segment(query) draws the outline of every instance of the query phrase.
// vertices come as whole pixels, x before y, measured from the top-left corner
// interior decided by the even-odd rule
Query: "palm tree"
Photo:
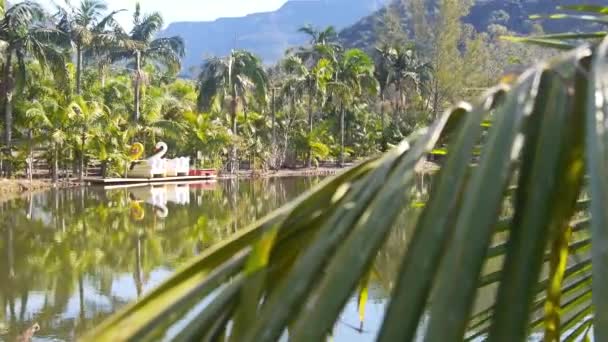
[[[426,87],[429,82],[431,66],[430,63],[425,63],[420,60],[418,56],[412,48],[405,46],[393,46],[385,44],[376,48],[376,66],[375,73],[376,77],[379,81],[380,89],[379,93],[380,99],[380,106],[383,135],[383,146],[386,142],[384,132],[385,127],[384,108],[383,104],[390,89],[393,89],[395,94],[393,98],[393,112],[394,120],[399,120],[398,114],[405,109],[408,95],[407,90],[408,86],[413,87],[413,93],[420,95],[424,94]]]
[[[54,182],[58,182],[59,160],[60,158],[59,153],[62,149],[63,145],[68,141],[71,136],[71,117],[69,111],[63,108],[57,98],[61,96],[48,96],[38,101],[34,101],[24,113],[26,126],[29,130],[38,132],[45,142],[50,143],[50,154],[52,177]]]
[[[366,53],[358,49],[351,49],[346,51],[340,59],[335,67],[335,80],[329,83],[330,90],[334,109],[339,111],[340,151],[339,165],[343,167],[344,161],[344,147],[345,113],[347,106],[354,102],[359,101],[362,96],[373,95],[377,94],[379,90],[379,86],[374,74],[374,62]]]
[[[330,44],[334,42],[337,38],[337,32],[333,26],[329,26],[322,30],[313,27],[312,25],[308,24],[298,29],[298,32],[303,33],[309,36],[310,40],[310,45],[319,45]]]
[[[384,107],[385,96],[392,82],[393,76],[393,68],[396,51],[392,46],[385,44],[376,48],[376,56],[377,54],[375,69],[375,76],[379,83],[380,112],[381,118],[382,142],[382,150],[386,149],[386,127]]]
[[[308,134],[312,134],[314,122],[314,105],[319,100],[323,101],[324,96],[327,84],[331,79],[333,75],[333,69],[329,60],[324,59],[320,59],[314,67],[308,68],[299,56],[289,56],[283,63],[283,67],[289,76],[285,82],[284,87],[290,88],[298,94],[307,94],[308,98],[308,102],[307,106],[308,112]],[[312,154],[309,146],[307,161],[307,167],[312,167]]]
[[[90,55],[91,49],[95,43],[101,40],[108,40],[108,34],[113,31],[108,31],[107,28],[118,26],[113,17],[122,10],[112,12],[106,15],[103,14],[107,9],[107,4],[102,0],[82,0],[79,7],[72,7],[68,1],[66,0],[68,8],[60,7],[58,15],[59,21],[57,25],[58,29],[68,35],[73,43],[75,49],[76,59],[76,94],[80,95],[82,90],[82,75],[87,64],[83,57]]]
[[[299,28],[298,32],[306,34],[309,38],[308,46],[298,48],[296,55],[301,58],[305,62],[313,65],[317,63],[319,59],[323,57],[323,48],[338,49],[340,45],[337,42],[338,34],[333,26],[329,26],[322,30],[314,27],[310,24]]]
[[[32,1],[25,1],[11,6],[6,11],[0,23],[0,41],[5,42],[4,55],[4,67],[2,71],[2,96],[4,100],[4,138],[5,148],[11,150],[13,122],[13,103],[16,87],[22,85],[26,75],[26,59],[31,56],[37,59],[42,66],[49,66],[54,71],[58,84],[65,84],[66,69],[64,56],[60,48],[68,43],[65,35],[56,29],[44,27],[46,14],[38,4]],[[7,163],[7,173],[11,173],[11,166]]]
[[[247,93],[253,93],[260,102],[266,103],[268,80],[265,70],[259,58],[250,52],[242,50],[233,50],[231,54],[223,58],[212,58],[206,61],[199,77],[199,94],[198,101],[200,110],[208,110],[219,103],[223,104],[225,98],[230,98],[230,126],[234,137],[238,137],[237,124],[237,115],[239,104],[245,105]],[[232,144],[230,167],[231,174],[236,171],[237,159],[236,143]]]
[[[233,340],[276,341],[288,331],[290,341],[319,341],[331,334],[357,288],[367,289],[366,279],[380,249],[388,242],[399,216],[416,202],[412,189],[416,180],[416,167],[444,136],[448,136],[449,153],[436,177],[429,199],[414,213],[407,216],[413,228],[413,238],[399,260],[399,271],[391,274],[391,296],[378,333],[378,341],[413,341],[422,333],[425,341],[459,341],[463,340],[524,341],[539,330],[531,328],[546,326],[545,340],[582,340],[591,328],[596,340],[608,340],[607,255],[603,242],[607,239],[608,155],[607,107],[608,39],[598,46],[584,45],[549,62],[529,68],[511,85],[502,84],[490,89],[473,104],[465,103],[443,114],[433,125],[414,134],[393,150],[334,177],[244,231],[207,250],[137,304],[111,318],[87,337],[91,340],[154,339],[179,326],[177,339],[210,339],[224,335]],[[478,297],[492,292],[493,306],[475,309]],[[483,268],[489,261],[502,266],[494,273]],[[184,316],[203,301],[207,305],[191,317]],[[470,162],[481,146],[483,153],[475,165]],[[501,235],[509,240],[503,244],[494,244]],[[483,124],[490,117],[491,127]]]
[[[406,86],[408,83],[414,86],[414,90],[417,94],[421,92],[422,81],[426,78],[431,67],[430,63],[425,63],[420,60],[413,49],[399,46],[394,49],[392,63],[392,72],[391,83],[395,86],[398,96],[395,107],[396,111],[403,110],[405,109],[406,92]]]
[[[81,97],[77,97],[73,102],[68,105],[68,117],[72,118],[72,123],[71,123],[79,137],[79,140],[75,149],[78,153],[79,161],[78,170],[79,174],[79,178],[82,182],[86,168],[85,161],[85,147],[91,134],[91,132],[95,130],[95,126],[99,124],[100,117],[106,114],[106,110],[103,105],[97,102],[87,102]]]
[[[163,19],[160,13],[156,12],[145,15],[141,15],[141,7],[137,2],[133,20],[134,27],[128,35],[124,33],[119,38],[117,43],[110,55],[112,61],[126,60],[132,62],[134,69],[133,83],[134,91],[134,106],[133,121],[137,122],[140,117],[141,98],[142,88],[146,76],[142,68],[148,62],[162,65],[172,72],[177,73],[181,67],[181,60],[185,54],[185,45],[183,39],[177,36],[162,38],[155,38],[163,26]]]
[[[128,154],[128,145],[132,135],[129,129],[123,129],[126,125],[125,118],[117,112],[111,110],[108,114],[100,117],[99,124],[94,127],[95,129],[91,134],[88,145],[89,155],[101,162],[101,175],[105,177],[111,174],[116,176],[123,175],[124,171],[124,167],[129,160]]]

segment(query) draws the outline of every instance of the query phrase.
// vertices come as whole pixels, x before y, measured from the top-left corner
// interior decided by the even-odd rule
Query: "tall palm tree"
[[[70,37],[75,49],[76,61],[76,94],[80,95],[82,90],[82,75],[87,63],[84,58],[93,46],[93,44],[101,39],[108,39],[107,34],[112,31],[107,30],[108,27],[117,27],[114,16],[123,10],[114,11],[108,14],[103,15],[107,8],[107,4],[102,0],[82,0],[78,7],[73,6],[66,0],[68,8],[60,7],[57,16],[59,17],[58,28],[60,30]]]
[[[178,72],[181,67],[181,60],[185,54],[185,45],[183,39],[177,36],[161,38],[155,38],[163,26],[164,21],[160,13],[156,12],[150,14],[142,15],[141,10],[141,6],[137,2],[133,20],[134,27],[128,35],[123,33],[121,38],[110,55],[112,61],[117,61],[126,60],[132,63],[134,70],[133,84],[134,88],[134,110],[133,117],[134,121],[138,121],[140,117],[141,98],[142,88],[146,76],[142,68],[148,62],[162,65],[167,68],[172,72]]]
[[[324,29],[320,29],[316,28],[309,24],[308,24],[298,29],[298,32],[303,33],[309,36],[311,45],[325,44],[329,44],[333,42],[337,39],[337,32],[333,26],[329,26]]]
[[[380,114],[381,118],[382,142],[382,149],[386,150],[386,141],[385,134],[386,127],[384,107],[385,96],[391,84],[393,77],[393,64],[396,52],[394,48],[386,43],[376,48],[376,55],[375,76],[379,83]]]
[[[95,125],[90,133],[89,142],[87,145],[90,155],[95,159],[99,160],[101,164],[101,174],[104,178],[109,175],[122,175],[124,171],[124,165],[129,160],[126,149],[129,143],[131,135],[129,130],[124,129],[127,123],[125,118],[120,113],[120,111],[109,111],[108,115],[104,115],[99,118],[99,124]]]
[[[397,111],[405,109],[406,93],[406,87],[408,84],[413,85],[415,93],[420,93],[422,84],[422,80],[424,80],[431,66],[429,63],[422,62],[418,57],[415,51],[411,48],[398,46],[398,47],[394,48],[392,77],[390,81],[395,87],[398,95],[395,106]]]
[[[323,102],[327,84],[331,79],[333,74],[333,68],[330,61],[326,59],[320,59],[314,67],[308,68],[301,58],[297,56],[288,56],[283,63],[283,68],[289,76],[285,82],[284,86],[293,89],[298,94],[307,94],[308,100],[307,106],[308,114],[308,133],[311,134],[313,130],[314,120],[314,106],[319,99]],[[309,147],[307,162],[307,167],[311,167],[312,163],[312,154]]]
[[[406,46],[393,46],[389,44],[385,44],[376,48],[376,64],[375,75],[379,82],[380,88],[379,94],[381,105],[380,107],[383,132],[385,128],[384,108],[383,104],[389,94],[389,90],[394,90],[392,98],[388,100],[392,102],[394,120],[400,120],[399,114],[405,110],[408,96],[408,89],[414,88],[409,94],[413,94],[422,95],[425,91],[427,83],[429,85],[431,67],[430,63],[423,62],[419,57],[413,48]],[[383,133],[383,145],[386,144]]]
[[[234,137],[238,136],[237,125],[237,115],[239,104],[245,104],[248,93],[253,93],[259,102],[266,102],[268,83],[268,77],[260,59],[250,52],[242,50],[233,50],[228,56],[221,58],[214,57],[206,61],[199,77],[199,95],[198,100],[199,108],[203,110],[209,110],[214,104],[223,103],[225,98],[230,98],[230,126]],[[233,144],[231,152],[230,172],[235,173],[237,161],[236,145]]]
[[[38,3],[31,1],[24,1],[8,8],[0,21],[0,41],[5,42],[4,55],[4,66],[2,72],[2,84],[1,91],[4,102],[4,139],[5,147],[10,150],[12,142],[13,116],[13,102],[16,88],[22,85],[26,76],[26,59],[32,57],[37,58],[41,65],[50,67],[54,72],[59,84],[65,84],[64,79],[67,73],[61,46],[66,46],[68,41],[63,33],[53,28],[46,27],[46,14]],[[7,173],[11,173],[10,162],[7,166]]]
[[[374,62],[366,53],[359,49],[350,49],[345,52],[336,65],[335,80],[329,83],[334,109],[339,111],[340,149],[340,154],[339,163],[342,167],[344,163],[344,148],[345,112],[348,106],[361,99],[362,96],[375,95],[379,92],[379,86],[374,74]]]
[[[79,178],[82,182],[84,176],[84,172],[86,168],[85,161],[85,146],[94,128],[99,122],[99,118],[107,112],[103,105],[95,101],[89,102],[85,101],[82,97],[77,97],[73,102],[68,105],[68,115],[72,120],[72,124],[78,136],[75,150],[78,151],[79,163],[78,168]]]
[[[296,53],[302,60],[313,65],[317,63],[319,59],[323,57],[322,47],[336,48],[340,45],[337,42],[338,34],[333,26],[329,26],[324,29],[316,28],[309,24],[302,27],[297,31],[304,34],[306,34],[309,38],[308,46],[299,47]]]
[[[62,107],[60,101],[60,97],[56,93],[39,100],[34,101],[25,112],[25,119],[28,129],[35,130],[42,136],[45,141],[50,143],[50,154],[52,178],[55,183],[58,179],[59,163],[60,158],[59,154],[64,144],[70,137],[72,126],[70,125],[72,118],[69,111]]]

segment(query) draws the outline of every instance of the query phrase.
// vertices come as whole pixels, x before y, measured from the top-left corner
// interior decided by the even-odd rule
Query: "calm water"
[[[13,341],[26,329],[37,322],[41,328],[34,340],[73,340],[125,305],[135,300],[170,275],[174,269],[202,251],[319,183],[320,178],[284,178],[252,181],[224,181],[183,186],[145,187],[109,190],[98,188],[83,188],[52,191],[0,204],[0,340]],[[365,324],[361,328],[356,300],[349,303],[337,327],[336,341],[366,341],[372,339],[382,317],[388,285],[381,282],[394,268],[405,242],[405,232],[397,234],[378,259],[383,266],[376,272],[366,308]]]
[[[319,182],[321,178],[284,178],[261,180],[223,181],[182,186],[141,187],[126,189],[83,188],[51,191],[0,204],[0,341],[15,341],[23,332],[36,323],[41,326],[34,341],[71,341],[88,331],[125,305],[134,301],[172,274],[175,269],[210,246],[229,237],[237,231],[309,189]],[[372,341],[377,334],[398,267],[412,232],[412,225],[421,210],[419,204],[405,209],[385,245],[378,255],[371,274],[371,282],[364,320],[361,324],[356,297],[352,298],[344,310],[335,328],[334,341]],[[492,306],[496,287],[491,285],[479,289],[475,313]],[[420,176],[412,190],[415,204],[425,200],[431,178]],[[486,264],[484,275],[497,271],[501,264],[501,258],[494,258]],[[497,235],[494,244],[503,243],[505,236]]]

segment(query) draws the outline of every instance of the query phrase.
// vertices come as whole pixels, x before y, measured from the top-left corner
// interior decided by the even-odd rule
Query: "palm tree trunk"
[[[271,114],[272,124],[272,133],[271,148],[273,155],[272,168],[277,170],[278,166],[276,162],[277,158],[276,158],[278,150],[276,144],[276,119],[275,96],[275,88],[272,88],[271,92],[272,94]]]
[[[432,120],[435,120],[437,116],[439,103],[439,85],[437,80],[435,80],[433,86],[433,94],[432,113]]]
[[[82,274],[79,274],[78,276],[79,308],[79,314],[80,322],[78,322],[84,326],[86,323],[85,303],[84,288],[84,282]]]
[[[5,100],[5,108],[4,123],[5,127],[4,138],[4,143],[9,155],[12,145],[13,100],[14,84],[12,76],[12,51],[9,47],[3,72],[3,93]],[[10,159],[9,157],[5,163],[5,176],[10,177],[12,172],[12,167]]]
[[[233,135],[235,139],[232,143],[230,155],[230,173],[235,174],[238,168],[237,152],[236,139],[238,135],[237,128],[237,107],[238,105],[235,90],[233,93],[231,103],[231,127]]]
[[[385,114],[384,109],[384,99],[385,99],[383,90],[380,93],[380,106],[381,126],[381,151],[386,151],[387,145],[385,132],[386,132]]]
[[[77,44],[76,49],[77,66],[76,71],[76,94],[79,95],[81,94],[81,89],[82,69],[82,49],[80,44]]]
[[[340,155],[339,166],[342,167],[344,166],[344,149],[345,125],[345,111],[343,103],[340,107]]]
[[[405,110],[404,95],[404,90],[402,86],[400,86],[399,89],[399,101],[400,105],[399,106],[402,112]]]
[[[143,290],[143,278],[142,255],[142,244],[141,237],[138,235],[136,239],[135,258],[135,268],[134,279],[136,287],[137,297],[141,297]]]
[[[104,161],[101,161],[100,171],[102,179],[103,178],[105,178],[107,174],[107,170],[108,162],[107,160],[102,160]]]
[[[140,117],[140,113],[141,91],[141,53],[137,50],[136,57],[136,72],[134,86],[134,122],[138,122]]]
[[[83,182],[84,177],[85,167],[84,156],[84,152],[86,139],[85,130],[81,133],[81,145],[79,157],[79,181]]]
[[[12,280],[15,278],[15,262],[14,239],[14,234],[13,230],[14,228],[14,224],[10,224],[13,222],[9,222],[6,229],[8,234],[7,241],[7,250],[8,256],[7,254],[8,272],[8,278]],[[9,220],[13,220],[12,216]]]
[[[308,103],[308,125],[309,137],[311,133],[312,135],[313,127],[313,115],[312,100],[312,96],[309,96]],[[307,168],[311,168],[312,166],[312,150],[311,146],[308,147],[307,158]]]
[[[27,173],[29,181],[31,182],[33,177],[33,162],[34,164],[33,155],[33,134],[32,129],[28,129],[28,146],[29,144],[28,151],[28,159],[26,165],[27,163]]]
[[[106,67],[104,62],[100,62],[99,67],[99,75],[102,89],[103,88],[104,88],[106,84],[106,75],[105,71]]]
[[[58,158],[59,160],[58,152],[58,148],[57,143],[53,143],[53,154],[52,173],[52,177],[53,183],[57,183],[58,181],[59,163]]]

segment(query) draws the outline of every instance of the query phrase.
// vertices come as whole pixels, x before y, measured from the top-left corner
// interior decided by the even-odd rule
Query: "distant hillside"
[[[531,33],[534,23],[540,23],[546,32],[562,32],[581,27],[581,21],[561,20],[553,20],[535,21],[528,19],[531,14],[547,14],[556,13],[556,6],[568,4],[580,4],[582,1],[570,0],[477,0],[469,14],[464,21],[473,25],[479,32],[486,31],[488,26],[492,24],[499,24],[505,26],[511,31],[523,34]],[[340,39],[345,46],[367,49],[372,48],[377,40],[377,32],[383,28],[387,9],[383,8],[363,18],[353,25],[343,30],[340,34]],[[410,14],[405,6],[400,6],[399,9],[403,27],[406,32],[411,31],[409,26],[410,20]],[[585,0],[585,4],[606,4],[606,0]],[[586,29],[594,29],[591,25],[587,25]],[[597,30],[600,30],[599,24]]]
[[[297,32],[297,29],[308,23],[321,28],[332,25],[340,31],[340,38],[346,47],[357,47],[370,50],[376,44],[377,38],[376,33],[384,26],[384,15],[386,10],[384,6],[390,0],[290,0],[277,11],[250,15],[238,18],[224,18],[209,22],[178,22],[170,24],[161,36],[179,35],[185,39],[187,52],[184,62],[184,72],[191,75],[191,68],[200,66],[205,57],[226,55],[234,48],[248,49],[262,58],[266,64],[274,63],[282,57],[286,49],[306,42],[306,36]],[[523,34],[529,33],[536,21],[531,21],[528,17],[533,14],[544,14],[555,13],[557,5],[579,3],[577,0],[477,0],[465,21],[473,25],[479,31],[485,31],[490,24],[498,24],[506,26],[509,30]],[[564,21],[541,21],[546,32],[561,32],[580,26],[580,22]],[[405,6],[401,6],[400,13],[405,32],[409,31],[410,14]],[[586,4],[605,4],[607,0],[584,0]]]
[[[254,14],[239,18],[224,18],[209,22],[178,22],[170,24],[167,29],[162,32],[161,36],[179,35],[186,40],[187,54],[184,63],[184,71],[194,66],[200,66],[205,56],[216,55],[226,55],[232,48],[239,48],[251,50],[262,58],[265,63],[272,63],[281,58],[288,47],[304,43],[307,39],[304,35],[297,33],[297,29],[306,24],[321,27],[332,25],[339,30],[352,24],[382,7],[386,0],[290,0],[278,10],[273,12]]]

